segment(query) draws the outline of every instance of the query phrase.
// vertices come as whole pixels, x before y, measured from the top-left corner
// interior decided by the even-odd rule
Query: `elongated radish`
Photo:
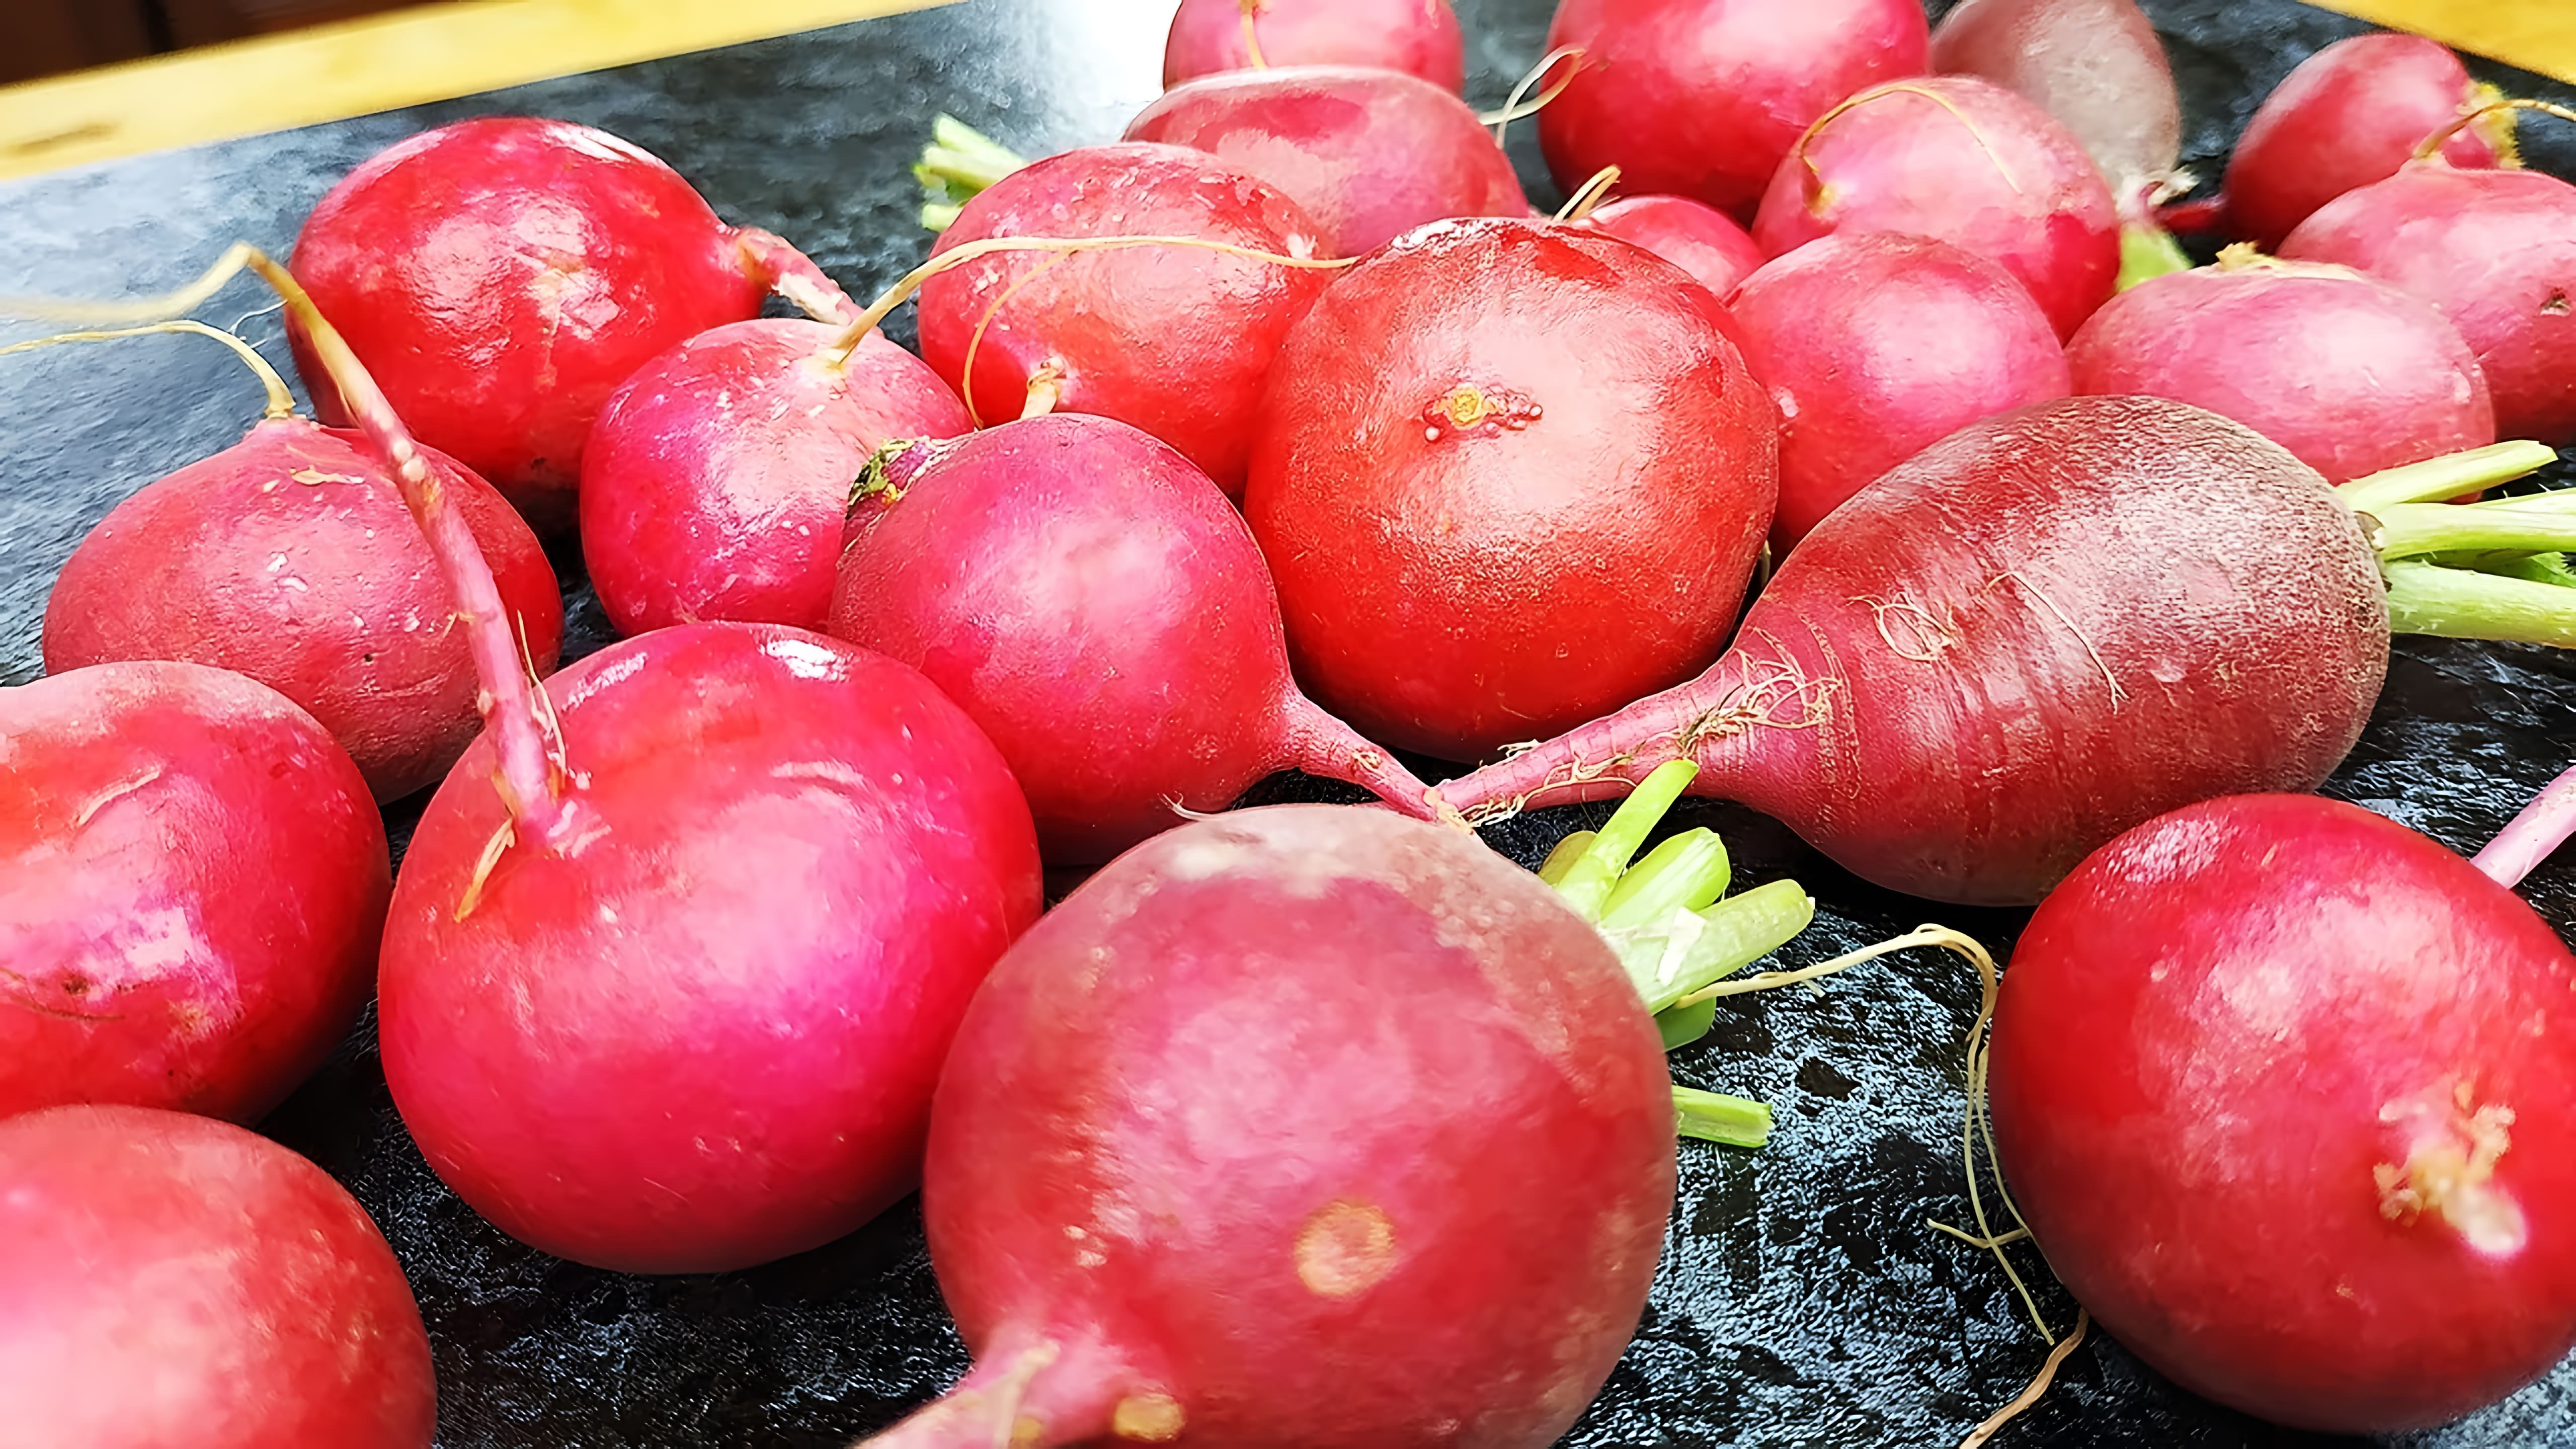
[[[2078,397],[2026,408],[1961,430],[1866,487],[1805,537],[1747,614],[1733,649],[1699,678],[1438,789],[1473,820],[1528,805],[1620,795],[1662,761],[1687,756],[1703,767],[1691,790],[1763,809],[1858,875],[1908,893],[1973,904],[2036,901],[2092,848],[2159,812],[2220,794],[2314,788],[2357,739],[2383,679],[2389,629],[2576,642],[2576,590],[2426,561],[2453,552],[2532,555],[2576,538],[2562,502],[2505,500],[2459,507],[2420,501],[2471,493],[2549,461],[2547,449],[2502,446],[2355,481],[2339,493],[2276,444],[2214,414],[2163,399]]]
[[[240,675],[191,663],[119,662],[78,669],[0,692],[0,1115],[83,1101],[174,1108],[248,1122],[262,1116],[317,1067],[347,1032],[369,995],[391,879],[383,824],[356,767],[320,725],[278,693]]]
[[[910,446],[873,462],[856,504],[829,625],[834,634],[922,669],[991,736],[1021,781],[1048,861],[1101,862],[1194,811],[1222,810],[1260,777],[1287,766],[1366,785],[1401,810],[1428,817],[1427,789],[1392,758],[1308,701],[1291,681],[1275,592],[1251,531],[1210,480],[1174,451],[1124,424],[1075,414],[1013,421],[947,445]]]
[[[1456,830],[1349,807],[1278,806],[1188,824],[1123,855],[1050,912],[1005,958],[969,1013],[937,1095],[923,1201],[933,1265],[978,1365],[951,1395],[871,1442],[882,1449],[1135,1440],[1279,1449],[1395,1449],[1464,1443],[1527,1449],[1553,1444],[1600,1388],[1643,1311],[1674,1190],[1674,1107],[1657,1037],[1603,938],[1540,883]]]
[[[1163,83],[1167,88],[1212,72],[1291,65],[1332,64],[1376,66],[1406,72],[1455,92],[1464,82],[1463,40],[1449,0],[1182,0],[1171,23],[1164,54]]]
[[[1747,231],[1722,212],[1686,197],[1670,195],[1627,196],[1597,207],[1581,218],[1579,223],[1645,248],[1682,269],[1723,299],[1764,262],[1763,253]]]

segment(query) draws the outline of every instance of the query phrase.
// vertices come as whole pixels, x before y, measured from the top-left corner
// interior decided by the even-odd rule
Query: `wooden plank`
[[[2453,47],[2576,85],[2576,0],[2310,0],[2325,8],[2389,28],[2427,35]]]
[[[296,127],[947,3],[953,0],[461,0],[444,4],[163,56],[0,89],[0,179],[150,151]]]

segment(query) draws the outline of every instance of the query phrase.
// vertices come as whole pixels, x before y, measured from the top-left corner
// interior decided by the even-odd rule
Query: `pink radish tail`
[[[2473,858],[2473,865],[2509,889],[2514,888],[2576,830],[2576,767],[2555,778],[2502,832]]]
[[[1695,680],[1639,701],[1622,710],[1441,785],[1434,794],[1476,826],[1499,821],[1528,808],[1626,796],[1637,782],[1663,763],[1690,756],[1727,711],[1715,687],[1717,668]]]
[[[847,326],[858,318],[862,309],[806,254],[777,234],[755,228],[741,228],[732,234],[752,278],[798,307],[815,320]]]
[[[952,1390],[897,1424],[855,1445],[853,1449],[1036,1449],[1116,1437],[1157,1443],[1179,1436],[1185,1415],[1178,1401],[1158,1391],[1120,1388],[1135,1378],[1110,1355],[1090,1345],[1021,1338],[1018,1347],[987,1352]]]
[[[1416,819],[1456,822],[1457,813],[1442,806],[1431,789],[1385,751],[1299,693],[1290,693],[1281,712],[1283,763],[1311,775],[1339,780],[1366,788],[1399,812]]]

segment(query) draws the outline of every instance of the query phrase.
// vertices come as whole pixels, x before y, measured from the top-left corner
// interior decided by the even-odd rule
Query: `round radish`
[[[585,435],[608,394],[641,364],[699,331],[758,315],[765,292],[780,287],[811,305],[847,304],[810,261],[770,233],[724,227],[689,183],[656,158],[609,134],[563,121],[487,116],[412,135],[362,164],[325,194],[299,232],[291,267],[424,440],[489,480],[544,526],[570,521]],[[297,357],[324,420],[343,425],[351,416],[299,337]]]
[[[827,356],[842,328],[797,319],[757,319],[713,328],[647,363],[621,385],[601,411],[584,450],[579,504],[584,562],[608,616],[625,635],[704,619],[779,623],[819,629],[829,604],[849,487],[875,449],[891,437],[955,437],[974,426],[954,393],[920,360],[872,331],[843,359]]]
[[[126,498],[86,536],[64,567],[47,602],[43,644],[47,669],[57,673],[121,659],[188,660],[238,672],[276,689],[321,722],[357,764],[378,801],[398,800],[440,779],[479,729],[474,668],[447,586],[389,474],[346,433],[295,417],[271,416],[232,447],[173,472]],[[497,492],[453,460],[430,457],[492,567],[510,620],[538,671],[550,670],[558,657],[564,620],[556,578],[535,537]]]
[[[2180,108],[2171,68],[2153,26],[2133,0],[1964,0],[1945,16],[1931,38],[1930,69],[1940,74],[1981,76],[2030,100],[2061,122],[2090,156],[2131,219],[2144,219],[2152,193],[2172,179],[2180,151]]]
[[[1748,214],[1804,127],[1849,95],[1880,82],[1925,72],[1929,29],[1918,0],[1562,0],[1549,30],[1547,45],[1582,49],[1576,76],[1538,118],[1540,140],[1551,174],[1569,192],[1606,165],[1618,165],[1627,184],[1639,190],[1683,195],[1737,215]]]
[[[2499,1398],[2550,1369],[2576,1342],[2576,1039],[2563,1030],[2576,961],[2531,907],[2432,840],[2352,806],[2307,796],[2243,796],[2181,809],[2130,830],[2086,859],[2037,910],[2004,973],[1989,1061],[1994,1143],[2017,1204],[2050,1265],[2112,1335],[2186,1388],[2269,1419],[2321,1431],[2385,1433],[2437,1424]]]
[[[66,1107],[0,1120],[0,1389],[0,1440],[34,1449],[429,1449],[436,1430],[431,1349],[403,1271],[365,1211],[319,1168],[263,1137],[202,1117],[130,1107]]]
[[[2066,396],[2070,390],[2067,359],[2049,322],[2019,283],[1997,266],[1941,241],[1896,232],[1829,236],[1769,263],[1748,277],[1728,302],[1749,368],[1769,390],[1780,414],[1780,498],[1771,534],[1776,548],[1791,548],[1827,514],[1877,476],[1962,426],[2027,404]]]
[[[1283,335],[1325,286],[1326,274],[1195,247],[1138,247],[1076,255],[1004,252],[924,280],[918,296],[921,354],[987,424],[1049,409],[1113,417],[1162,439],[1238,497],[1264,381]],[[1199,151],[1173,146],[1130,143],[1066,151],[1013,173],[968,201],[932,251],[935,257],[989,237],[1188,236],[1292,258],[1319,257],[1325,250],[1312,220],[1282,190]]]
[[[967,1017],[937,1096],[923,1201],[933,1265],[978,1366],[948,1398],[872,1442],[881,1449],[1144,1440],[1266,1449],[1545,1449],[1571,1425],[1611,1371],[1642,1313],[1674,1193],[1674,1105],[1657,1035],[1597,930],[1466,832],[1343,807],[1282,805],[1188,825],[1123,855],[1056,908],[1006,956]]]
[[[2560,445],[2576,442],[2576,186],[2542,173],[2520,170],[2463,170],[2437,158],[2409,163],[2394,176],[2344,194],[2302,222],[2280,249],[2283,257],[2352,266],[2430,302],[2447,316],[2476,355],[2491,391],[2498,435]]]
[[[2482,370],[2455,328],[2432,305],[2345,268],[2274,261],[2232,247],[2217,267],[2160,275],[2122,293],[2094,314],[2067,349],[2076,391],[2092,394],[2148,394],[2185,401],[2241,422],[2279,443],[2334,483],[2496,441],[2493,409]]]
[[[369,996],[391,875],[382,821],[358,772],[327,732],[284,697],[242,676],[191,663],[122,662],[71,671],[0,692],[0,1116],[68,1102],[129,1103],[255,1121],[289,1093],[343,1038]]]
[[[913,446],[879,463],[855,512],[830,619],[832,633],[920,668],[989,733],[1023,784],[1047,860],[1096,863],[1181,820],[1176,810],[1219,811],[1262,776],[1288,766],[1369,786],[1401,809],[1427,814],[1425,787],[1393,760],[1299,694],[1292,682],[1270,573],[1241,517],[1188,460],[1136,430],[1108,419],[1064,415],[1011,422],[947,445]]]
[[[1443,758],[1469,759],[1567,726],[1691,674],[1716,652],[1733,622],[1776,497],[1776,427],[1770,405],[1717,323],[1714,297],[1644,249],[1571,226],[1493,219],[1428,226],[1337,278],[1282,345],[1257,432],[1244,510],[1277,578],[1296,673],[1322,704],[1372,738]]]
[[[1990,82],[1966,76],[1945,76],[1882,85],[1844,101],[1810,127],[1772,177],[1752,233],[1771,257],[1837,232],[1897,231],[1933,236],[1997,263],[2027,287],[2063,339],[2112,294],[2120,265],[2119,221],[2110,190],[2084,150],[2064,127],[2034,104]]]
[[[1318,64],[1366,65],[1404,71],[1455,93],[1464,87],[1463,39],[1449,0],[1182,0],[1168,32],[1162,80],[1167,88],[1206,74],[1248,68]]]
[[[1505,153],[1455,93],[1402,72],[1351,66],[1298,66],[1212,75],[1174,87],[1147,107],[1127,127],[1124,140],[1167,143],[1202,150],[1281,189],[1307,211],[1334,256],[1357,256],[1424,222],[1454,216],[1524,216],[1530,208]]]
[[[1686,197],[1663,195],[1625,197],[1594,209],[1578,223],[1643,247],[1677,266],[1723,299],[1764,262],[1763,252],[1744,229],[1725,214]]]
[[[2228,164],[2224,184],[2226,218],[2236,233],[2277,251],[2298,224],[2336,197],[2394,175],[2421,143],[2495,91],[2473,82],[2454,53],[2436,41],[2409,34],[2373,33],[2337,41],[2303,60],[2264,100],[2245,128]],[[2467,169],[2515,165],[2513,111],[2497,111],[2454,133],[2440,151],[2451,164]]]

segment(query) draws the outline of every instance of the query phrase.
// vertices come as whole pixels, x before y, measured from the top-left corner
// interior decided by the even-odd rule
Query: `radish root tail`
[[[2020,1394],[1981,1423],[1961,1442],[1959,1449],[1981,1449],[2005,1426],[2037,1403],[2046,1393],[2064,1362],[2085,1339],[2090,1325],[2089,1313],[2080,1309],[2071,1332],[2054,1347],[2038,1373]]]
[[[1492,126],[1497,147],[1505,144],[1509,123],[1535,115],[1556,99],[1586,67],[1584,48],[1577,46],[1561,46],[1549,52],[1518,81],[1499,110],[1478,115],[1479,124]],[[1524,105],[1523,98],[1534,85],[1561,61],[1573,61],[1563,76]]]
[[[1251,69],[1268,69],[1269,65],[1260,46],[1255,23],[1256,17],[1266,6],[1266,0],[1239,0],[1240,26]]]
[[[1621,175],[1619,166],[1609,165],[1602,168],[1583,183],[1554,216],[1559,223],[1583,222],[1609,195]]]
[[[1826,126],[1842,114],[1879,99],[1901,93],[1917,95],[1933,102],[1961,122],[2016,196],[2025,189],[1978,124],[1943,95],[1916,83],[1896,82],[1875,87],[1841,101],[1811,123],[1792,150],[1808,173],[1807,190],[1819,198],[1826,189],[1821,170],[1808,155],[1809,144]]]
[[[261,253],[245,242],[235,242],[198,279],[171,293],[121,302],[103,302],[35,297],[0,297],[0,315],[69,323],[136,323],[170,319],[191,311],[223,289]]]
[[[235,333],[187,318],[111,330],[90,330],[66,332],[0,347],[0,356],[21,353],[59,345],[102,342],[156,334],[188,334],[209,337],[230,347],[258,377],[266,392],[266,419],[283,420],[295,415],[293,395],[278,373],[250,343]]]
[[[2525,110],[2542,112],[2565,120],[2576,121],[2576,109],[2541,100],[2526,98],[2502,98],[2468,108],[2417,146],[2410,159],[2418,162],[2430,159],[2458,132],[2491,116]]]

